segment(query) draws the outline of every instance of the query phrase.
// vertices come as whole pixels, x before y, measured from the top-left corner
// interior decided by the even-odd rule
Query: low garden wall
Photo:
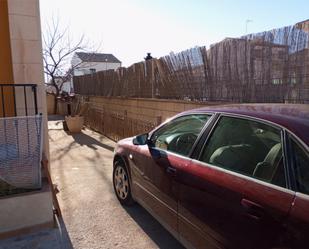
[[[99,132],[116,141],[120,139],[149,131],[162,122],[171,117],[183,111],[210,105],[220,104],[216,102],[203,102],[181,101],[173,100],[151,99],[125,98],[113,98],[93,96],[82,96],[78,95],[75,102],[81,106],[87,102],[88,104],[88,109],[85,115],[85,124],[89,127]]]

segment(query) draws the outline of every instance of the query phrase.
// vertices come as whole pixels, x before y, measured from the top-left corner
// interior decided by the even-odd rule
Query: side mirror
[[[142,134],[135,137],[134,136],[133,143],[135,145],[146,145],[148,141],[148,133],[144,134]]]

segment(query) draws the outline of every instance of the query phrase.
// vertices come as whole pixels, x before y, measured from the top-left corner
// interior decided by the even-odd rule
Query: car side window
[[[150,139],[154,147],[165,150],[173,152],[181,155],[188,156],[199,134],[209,118],[210,118],[210,115],[204,114],[194,114],[180,117],[173,120],[169,122],[154,133]]]
[[[292,146],[294,162],[294,168],[296,176],[296,181],[297,187],[299,192],[306,194],[309,194],[309,158],[308,153],[306,153],[304,149],[302,149],[293,139],[292,141]]]
[[[214,130],[207,141],[201,154],[200,160],[207,163],[265,181],[277,185],[285,187],[286,184],[283,161],[281,134],[280,130],[266,124],[242,118],[227,117],[223,116],[219,120]]]

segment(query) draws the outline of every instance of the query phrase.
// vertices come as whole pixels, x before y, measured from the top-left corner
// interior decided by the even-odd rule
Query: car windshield
[[[156,132],[155,133],[152,138],[152,141],[155,141],[158,137],[164,135],[166,138],[167,136],[182,133],[187,133],[189,132],[198,135],[201,129],[210,117],[207,115],[191,115],[187,116],[181,117],[174,120],[164,126]]]

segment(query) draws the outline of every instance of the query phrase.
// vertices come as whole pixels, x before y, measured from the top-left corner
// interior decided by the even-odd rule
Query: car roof
[[[182,114],[197,113],[214,112],[232,114],[241,115],[256,118],[262,119],[266,121],[274,123],[284,127],[294,134],[299,138],[309,147],[309,104],[229,104],[227,105],[214,105],[183,112]]]

